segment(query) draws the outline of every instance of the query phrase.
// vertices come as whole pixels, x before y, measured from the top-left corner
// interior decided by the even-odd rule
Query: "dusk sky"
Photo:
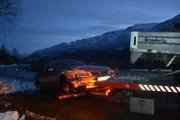
[[[22,9],[22,14],[20,15],[13,32],[9,33],[5,36],[0,35],[0,42],[6,45],[9,50],[15,47],[21,54],[33,52],[36,50],[45,48],[63,42],[69,42],[69,41],[92,37],[103,33],[109,31],[122,29],[135,24],[140,23],[161,22],[171,18],[175,16],[180,13],[180,0],[23,0],[21,5]]]

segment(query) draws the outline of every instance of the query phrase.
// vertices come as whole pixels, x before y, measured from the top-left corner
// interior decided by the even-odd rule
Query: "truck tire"
[[[116,95],[115,95],[119,102],[122,103],[129,104],[129,100],[132,95],[133,95],[133,91],[129,90],[120,90],[119,93],[118,91]]]

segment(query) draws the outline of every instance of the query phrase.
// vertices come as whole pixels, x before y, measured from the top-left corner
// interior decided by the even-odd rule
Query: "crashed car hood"
[[[112,70],[108,67],[104,66],[73,66],[77,69],[79,69],[91,72],[94,71],[105,71]]]

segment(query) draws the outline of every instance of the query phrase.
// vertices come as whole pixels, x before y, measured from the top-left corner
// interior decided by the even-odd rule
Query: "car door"
[[[45,66],[43,72],[39,74],[39,75],[38,79],[42,87],[53,88],[57,86],[57,81],[59,77],[60,72],[59,74],[58,70],[56,70],[55,66]]]

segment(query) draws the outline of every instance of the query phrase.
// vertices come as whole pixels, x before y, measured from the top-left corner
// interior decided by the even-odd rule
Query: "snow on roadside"
[[[25,114],[25,118],[27,118],[31,120],[56,120],[56,118],[52,118],[44,116],[42,116],[39,114],[34,113],[29,111],[26,111]]]
[[[17,111],[8,111],[4,113],[0,113],[0,120],[26,120],[24,119],[23,118],[23,117],[19,119],[19,115]]]
[[[32,81],[28,81],[18,80],[13,78],[3,77],[0,76],[0,94],[6,94],[18,92],[22,92],[28,90],[34,90],[36,89],[33,82]]]
[[[25,114],[20,117],[19,113],[17,112],[19,111],[6,111],[8,112],[0,113],[0,120],[27,120],[25,119],[32,120],[56,120],[56,118],[52,118],[44,116],[42,116],[38,114],[32,113],[34,112],[26,111]]]
[[[10,106],[12,104],[4,101],[0,101],[0,110],[2,108],[6,108]]]

